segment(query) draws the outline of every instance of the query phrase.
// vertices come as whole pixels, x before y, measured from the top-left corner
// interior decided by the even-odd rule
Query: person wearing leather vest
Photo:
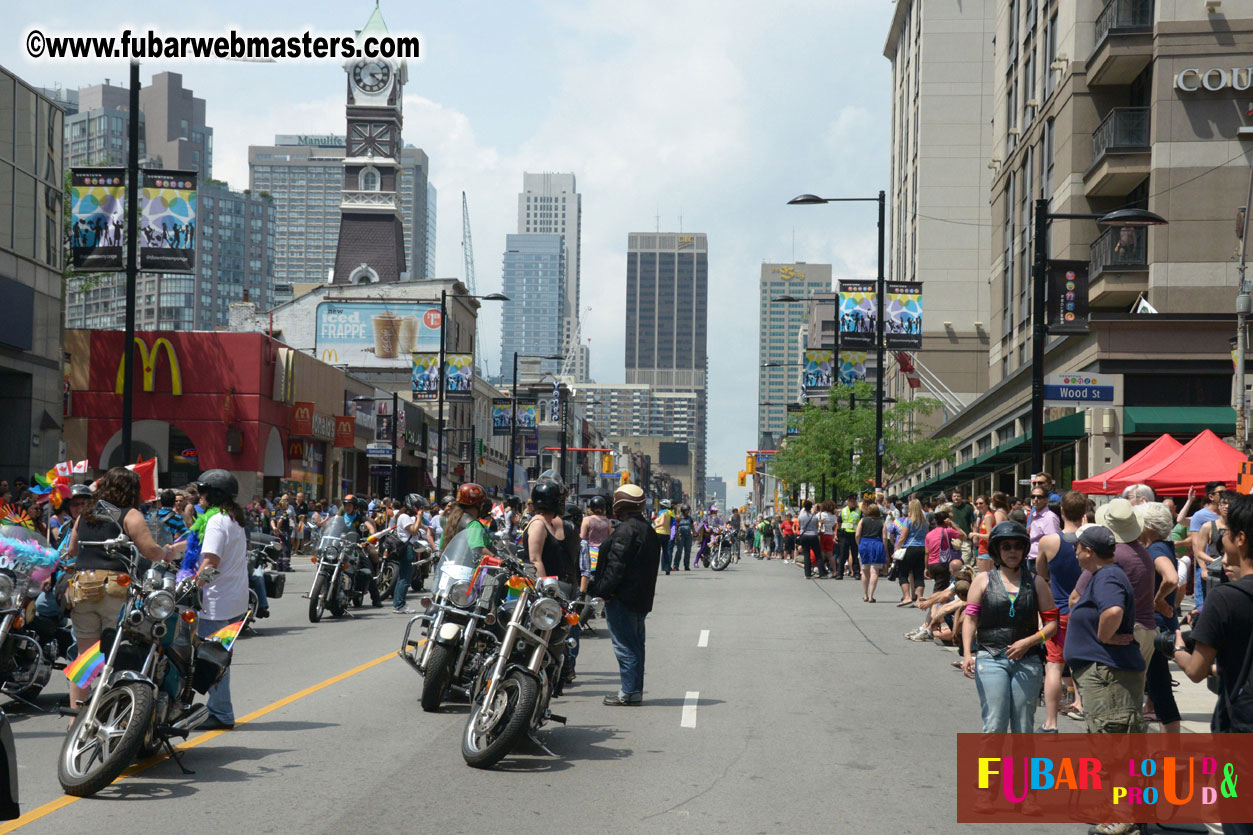
[[[984,733],[1033,732],[1035,711],[1041,691],[1044,670],[1043,645],[1057,629],[1057,610],[1048,583],[1034,574],[1026,562],[1030,538],[1025,526],[1015,522],[1004,522],[994,528],[989,538],[989,552],[995,567],[975,577],[969,590],[965,612],[971,624],[962,631],[964,657],[962,669],[966,676],[975,679],[980,701]],[[971,648],[976,637],[978,642],[977,655]]]

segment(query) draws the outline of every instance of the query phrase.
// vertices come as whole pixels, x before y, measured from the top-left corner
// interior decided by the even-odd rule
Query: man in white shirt
[[[202,613],[197,622],[197,634],[204,638],[244,618],[248,607],[248,570],[243,511],[235,501],[239,486],[233,475],[223,470],[209,470],[200,477],[201,495],[207,497],[209,519],[204,528],[199,574],[212,567],[221,573],[216,580],[202,589]],[[210,718],[200,727],[204,730],[232,729],[235,722],[229,687],[230,673],[229,666],[221,681],[209,690],[207,702]]]

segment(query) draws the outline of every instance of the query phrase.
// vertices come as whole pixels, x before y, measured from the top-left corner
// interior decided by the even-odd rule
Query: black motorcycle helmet
[[[1025,548],[1030,546],[1030,537],[1026,528],[1018,522],[1007,521],[999,523],[995,526],[989,536],[988,547],[988,553],[996,566],[1001,566],[1000,547],[1003,542],[1013,540],[1022,542]]]
[[[70,499],[90,499],[93,495],[91,488],[85,484],[72,484]]]
[[[235,499],[239,491],[238,480],[229,472],[222,469],[211,469],[201,474],[198,482],[202,492],[208,491],[210,506],[216,506],[226,501]]]
[[[425,503],[422,497],[416,493],[410,493],[405,496],[403,501],[404,507],[413,510],[419,510],[424,507]]]
[[[593,495],[588,502],[588,510],[594,512],[607,513],[608,509],[608,503],[606,498],[602,495]]]
[[[568,489],[558,470],[551,468],[541,473],[537,481],[549,481],[557,484],[561,492],[563,502],[568,497]]]
[[[580,527],[584,515],[582,510],[576,502],[572,501],[567,501],[564,507],[564,518],[572,523],[576,529]]]
[[[533,487],[531,493],[531,500],[536,510],[549,513],[560,514],[562,510],[564,498],[562,486],[559,482],[549,479],[540,479]]]

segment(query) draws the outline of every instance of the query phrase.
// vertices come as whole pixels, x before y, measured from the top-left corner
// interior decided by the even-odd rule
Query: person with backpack
[[[819,523],[819,516],[811,500],[807,499],[803,502],[802,510],[797,519],[796,526],[798,545],[798,558],[803,560],[805,578],[812,577],[813,566],[817,566],[819,577],[824,579],[828,576],[826,563],[822,556]]]
[[[1173,656],[1175,662],[1192,681],[1200,682],[1208,676],[1214,662],[1218,665],[1218,699],[1211,721],[1211,730],[1218,733],[1253,732],[1253,555],[1250,547],[1253,542],[1253,496],[1235,494],[1230,496],[1224,545],[1226,568],[1231,581],[1214,587],[1190,635],[1183,640],[1159,642],[1158,648]],[[1224,823],[1224,834],[1253,835],[1253,823]]]

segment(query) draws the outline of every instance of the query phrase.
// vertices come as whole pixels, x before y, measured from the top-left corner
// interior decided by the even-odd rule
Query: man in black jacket
[[[597,567],[589,588],[590,593],[605,600],[605,616],[620,669],[621,686],[617,694],[605,697],[604,704],[611,706],[639,705],[642,701],[645,655],[645,619],[653,603],[661,547],[649,523],[643,516],[644,494],[639,485],[627,484],[615,491],[613,505],[619,524],[601,545]]]

